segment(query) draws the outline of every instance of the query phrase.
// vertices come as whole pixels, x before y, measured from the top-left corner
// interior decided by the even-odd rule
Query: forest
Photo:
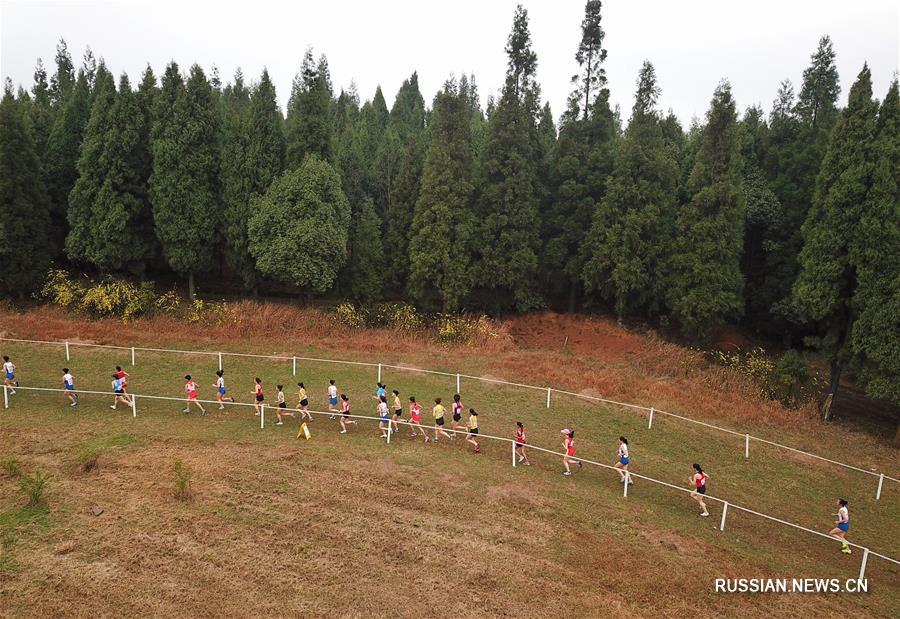
[[[403,82],[389,110],[380,87],[363,103],[354,86],[335,93],[326,56],[305,52],[283,114],[269,73],[248,79],[239,70],[224,84],[217,71],[169,63],[158,76],[149,65],[134,87],[125,73],[117,79],[88,48],[78,69],[64,40],[60,40],[51,73],[38,58],[30,90],[5,80],[0,123],[0,294],[19,300],[40,289],[51,267],[138,281],[177,277],[192,298],[205,281],[225,282],[244,295],[275,289],[311,297],[347,299],[362,303],[406,299],[425,311],[511,313],[551,307],[571,311],[608,310],[621,319],[661,323],[698,342],[722,325],[736,324],[791,346],[812,346],[831,363],[832,393],[844,368],[852,368],[870,396],[900,403],[900,101],[896,76],[886,93],[874,93],[867,65],[854,76],[845,108],[838,105],[841,90],[832,40],[822,36],[798,85],[782,80],[769,115],[756,106],[739,111],[726,78],[715,89],[703,119],[683,128],[672,112],[663,112],[654,65],[646,60],[635,80],[635,103],[626,117],[610,104],[600,0],[588,0],[574,50],[571,97],[558,119],[542,99],[527,9],[518,6],[505,44],[507,67],[503,88],[482,107],[474,75],[449,76],[428,106],[413,73]]]

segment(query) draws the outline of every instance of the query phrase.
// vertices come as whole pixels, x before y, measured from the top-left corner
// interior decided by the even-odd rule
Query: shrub
[[[154,304],[157,311],[170,314],[174,314],[180,311],[183,302],[175,290],[171,290],[157,297]]]
[[[406,332],[411,332],[419,330],[423,327],[424,322],[421,316],[417,311],[414,306],[406,303],[383,303],[377,305],[375,309],[375,321],[378,326],[382,326]]]
[[[49,480],[49,476],[39,471],[30,476],[24,475],[20,478],[20,488],[25,492],[28,497],[27,507],[36,507],[46,505],[45,491]]]
[[[103,450],[93,445],[85,445],[82,448],[77,457],[77,463],[80,469],[84,472],[89,472],[97,468],[99,458]]]
[[[348,302],[345,302],[338,305],[335,311],[339,321],[346,326],[353,328],[362,328],[367,326],[368,320],[367,313],[363,310]]]
[[[191,497],[190,480],[190,470],[179,460],[177,460],[174,465],[175,477],[175,495],[176,499],[183,501],[189,500]]]
[[[436,328],[438,340],[443,343],[465,343],[471,345],[483,343],[499,336],[499,331],[491,320],[485,315],[481,315],[476,318],[466,316],[438,315],[436,322]]]
[[[108,279],[91,286],[86,290],[80,305],[81,309],[96,317],[117,317],[127,321],[134,318],[151,313],[155,307],[155,296],[152,282],[144,282],[137,286],[126,281]]]
[[[68,272],[62,269],[52,269],[48,274],[40,294],[41,297],[48,300],[52,303],[64,307],[76,307],[80,304],[86,288],[82,284],[82,283],[72,278]]]
[[[18,462],[15,458],[10,457],[3,460],[2,465],[2,469],[5,476],[15,478],[21,476],[21,471]]]

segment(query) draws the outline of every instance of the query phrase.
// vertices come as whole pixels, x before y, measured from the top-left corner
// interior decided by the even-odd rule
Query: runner
[[[340,418],[340,424],[342,429],[340,433],[343,434],[347,432],[347,424],[356,424],[356,420],[350,419],[350,408],[349,399],[346,394],[341,394],[342,406],[342,414]]]
[[[444,417],[445,413],[445,410],[441,403],[443,399],[439,398],[434,399],[435,405],[433,409],[433,415],[435,424],[434,428],[435,432],[433,441],[436,443],[439,439],[439,435],[442,435],[450,439],[451,437],[443,428],[445,421]]]
[[[385,385],[380,382],[376,382],[377,387],[375,395],[373,396],[376,401],[380,402],[381,398],[386,395],[386,389]]]
[[[409,396],[410,408],[410,416],[411,420],[410,427],[410,437],[414,437],[418,436],[417,427],[424,437],[424,441],[426,444],[430,440],[425,429],[421,424],[421,405],[417,403],[414,396]]]
[[[838,510],[836,514],[837,520],[834,527],[828,534],[838,539],[842,542],[842,552],[849,555],[852,552],[846,539],[846,535],[849,530],[849,512],[847,506],[848,502],[844,499],[838,499]]]
[[[63,368],[64,373],[62,379],[66,392],[66,396],[71,403],[70,406],[73,407],[77,406],[78,400],[78,395],[74,389],[74,377],[70,372],[69,368]]]
[[[575,434],[574,430],[570,429],[563,429],[561,432],[565,437],[563,444],[565,450],[565,454],[563,458],[563,463],[566,469],[563,475],[570,476],[572,473],[570,467],[570,462],[575,462],[581,468],[581,462],[573,459],[575,454],[575,442],[574,438]]]
[[[183,413],[188,414],[190,413],[190,406],[192,402],[200,409],[201,415],[205,415],[206,411],[197,399],[197,385],[192,381],[192,377],[189,374],[184,377],[186,381],[184,389],[187,395],[187,400],[186,407],[183,411]]]
[[[615,468],[619,470],[620,479],[620,483],[624,483],[633,484],[633,481],[630,477],[628,470],[629,463],[630,461],[628,449],[628,441],[624,436],[620,436],[617,454],[618,461],[614,465]]]
[[[3,358],[4,364],[3,364],[5,375],[4,385],[10,388],[9,395],[13,395],[17,393],[14,388],[19,386],[19,383],[15,379],[14,371],[16,366],[11,362],[9,356],[4,355]]]
[[[453,397],[453,403],[451,409],[452,415],[451,430],[465,429],[465,427],[461,422],[462,412],[464,408],[461,402],[461,398],[460,394],[455,394]],[[455,433],[451,433],[451,439],[455,439]]]
[[[254,390],[250,392],[254,397],[254,401],[255,415],[259,416],[264,401],[264,397],[262,385],[262,380],[256,376]]]
[[[283,390],[283,385],[277,385],[277,393],[276,397],[277,401],[276,415],[278,420],[276,425],[283,425],[283,416],[288,416],[295,417],[295,413],[285,411],[286,407],[285,396]]]
[[[297,382],[298,389],[298,404],[296,408],[301,414],[300,420],[307,419],[311,423],[314,417],[308,411],[308,397],[303,382]]]
[[[382,431],[381,438],[388,438],[388,434],[387,432],[390,424],[389,413],[386,396],[382,395],[376,410],[379,417],[379,429]]]
[[[480,453],[480,446],[476,438],[479,432],[478,427],[478,420],[477,413],[474,408],[469,408],[469,417],[467,425],[468,429],[468,433],[465,440],[475,446],[474,453]]]
[[[695,488],[689,495],[698,502],[702,509],[701,516],[705,517],[709,516],[708,510],[703,498],[706,492],[706,483],[709,477],[708,475],[704,473],[700,465],[696,463],[693,466],[694,472],[689,479],[689,483]]]
[[[337,412],[338,410],[336,407],[338,403],[338,390],[335,383],[334,379],[329,379],[329,385],[327,389],[328,397],[328,410],[331,412]],[[330,419],[334,419],[335,415],[331,414]]]
[[[117,376],[120,380],[122,385],[122,390],[125,391],[127,390],[127,380],[130,375],[122,369],[122,366],[115,366]]]
[[[213,386],[216,388],[216,398],[219,404],[219,410],[224,410],[224,401],[229,400],[233,403],[235,402],[234,397],[226,397],[226,389],[223,374],[224,376],[224,370],[217,370],[216,373],[217,379]]]
[[[113,405],[109,407],[114,410],[117,408],[117,403],[120,402],[130,407],[132,405],[131,401],[125,392],[122,385],[122,381],[118,376],[118,374],[112,374],[112,388],[115,394]]]
[[[399,397],[399,390],[394,389],[392,392],[393,396],[393,403],[394,409],[392,423],[394,428],[394,432],[399,432],[399,426],[398,421],[402,419],[402,405],[401,401]]]
[[[523,463],[527,466],[530,466],[525,450],[527,444],[525,428],[521,421],[516,421],[515,444],[515,451],[518,457],[518,463]]]

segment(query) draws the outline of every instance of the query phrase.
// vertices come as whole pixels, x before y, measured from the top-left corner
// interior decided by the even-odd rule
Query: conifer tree
[[[56,256],[62,249],[68,233],[67,215],[69,194],[78,178],[77,162],[79,158],[84,131],[91,113],[89,87],[84,73],[80,72],[77,80],[66,97],[61,109],[57,111],[47,142],[43,167],[46,191],[48,195],[51,221],[49,248],[52,255]],[[58,93],[65,92],[60,84],[62,78],[56,76]]]
[[[102,270],[126,270],[139,275],[146,273],[149,262],[154,254],[155,242],[148,184],[149,143],[145,138],[145,118],[136,93],[132,91],[127,75],[122,74],[115,101],[108,115],[107,128],[103,138],[102,166],[105,173],[103,183],[92,205],[92,241],[88,259]],[[98,68],[98,84],[101,78]]]
[[[65,242],[65,251],[70,260],[81,262],[91,262],[92,257],[97,254],[95,243],[98,237],[97,224],[94,218],[94,204],[106,180],[107,164],[104,154],[106,143],[106,135],[110,122],[110,115],[116,99],[116,91],[113,77],[101,63],[95,78],[95,85],[90,114],[77,164],[78,177],[68,197],[69,208],[67,214],[69,229]]]
[[[517,9],[506,49],[508,58],[507,78],[497,108],[488,121],[488,138],[482,158],[482,174],[479,212],[480,236],[477,280],[488,304],[496,309],[512,307],[524,312],[542,305],[536,279],[540,241],[540,205],[539,167],[541,162],[540,139],[537,129],[540,93],[535,77],[537,60],[531,45],[527,11],[519,5]]]
[[[569,311],[574,311],[582,286],[584,261],[587,254],[582,248],[586,234],[591,227],[594,211],[604,194],[606,180],[613,168],[613,145],[616,131],[603,64],[608,54],[602,45],[605,34],[601,26],[601,2],[590,0],[586,3],[580,41],[575,56],[580,71],[571,79],[574,86],[561,122],[558,141],[552,154],[551,195],[543,216],[545,227],[541,259],[544,284],[552,296],[568,296]]]
[[[366,197],[357,210],[351,228],[352,232],[348,262],[350,293],[355,300],[362,302],[370,302],[381,299],[385,276],[384,270],[385,256],[381,236],[381,222],[375,210],[373,199]]]
[[[727,320],[739,317],[743,308],[743,281],[739,262],[743,244],[744,222],[744,205],[740,184],[740,160],[735,105],[728,82],[724,80],[715,90],[710,108],[706,115],[707,123],[700,132],[692,170],[687,184],[692,198],[681,209],[677,219],[667,303],[680,327],[686,333],[703,337]]]
[[[286,165],[288,169],[296,168],[307,154],[314,154],[326,160],[330,160],[332,156],[332,141],[330,113],[332,94],[327,62],[323,55],[317,65],[311,48],[306,50],[300,72],[295,76],[290,97],[288,102],[286,126],[287,130]]]
[[[49,94],[52,104],[55,109],[59,109],[72,91],[76,82],[76,75],[71,55],[67,49],[67,45],[64,39],[61,39],[57,45],[55,58],[56,70],[54,74],[50,77]]]
[[[47,73],[40,58],[38,58],[34,74],[34,83],[32,87],[32,103],[29,109],[29,118],[35,149],[39,159],[43,161],[49,136],[53,122],[53,110],[51,104],[50,92],[47,80]]]
[[[194,274],[211,268],[214,247],[211,241],[216,233],[218,154],[218,116],[211,87],[202,69],[195,64],[185,84],[174,61],[167,68],[163,77],[161,91],[155,101],[155,120],[151,135],[151,146],[153,154],[153,172],[150,179],[150,192],[156,230],[166,261],[175,272],[187,278],[191,299],[195,294]]]
[[[423,305],[432,307],[436,305],[446,312],[458,310],[467,299],[472,286],[470,253],[475,239],[475,221],[472,204],[474,191],[472,161],[470,115],[466,99],[461,97],[458,84],[451,78],[435,97],[429,130],[431,135],[423,169],[421,190],[414,213],[409,252],[410,260],[409,291]]]
[[[855,365],[861,370],[859,376],[869,396],[888,400],[900,405],[900,276],[900,161],[900,98],[896,76],[879,110],[872,156],[872,179],[865,203],[861,207],[859,229],[853,251],[858,283],[854,295],[853,307],[857,317],[853,325],[851,334]],[[894,441],[900,441],[900,419]]]
[[[326,162],[311,154],[304,159],[299,168],[288,171],[274,180],[263,196],[253,198],[248,232],[250,253],[255,257],[257,269],[271,279],[304,288],[308,291],[324,292],[332,286],[339,270],[346,261],[350,207],[343,193],[338,173]]]
[[[390,113],[389,127],[399,140],[399,153],[390,182],[384,226],[385,266],[386,283],[395,289],[402,291],[405,287],[409,270],[409,237],[415,206],[419,193],[426,145],[425,130],[425,111],[424,100],[419,89],[417,73],[403,82]]]
[[[24,112],[14,98],[11,83],[7,78],[0,107],[0,261],[4,265],[0,272],[0,288],[4,295],[25,299],[25,294],[39,287],[49,265],[50,255],[47,251],[47,233],[49,225],[48,202],[41,175],[41,168],[24,116]]]
[[[874,206],[878,199],[870,200],[876,157],[875,148],[878,106],[872,99],[871,72],[865,64],[849,94],[847,107],[841,114],[834,129],[817,179],[813,203],[802,229],[804,244],[799,259],[801,269],[792,291],[792,301],[801,318],[814,324],[816,335],[808,339],[831,363],[829,396],[823,407],[823,417],[828,420],[834,396],[838,389],[842,370],[852,358],[851,332],[861,306],[865,306],[867,299],[858,294],[860,268],[865,269],[863,256],[872,249],[871,240],[863,235],[863,218],[867,206]],[[894,253],[892,248],[879,248],[873,251]],[[887,265],[894,258],[887,254]],[[896,200],[893,205],[896,222]]]
[[[668,256],[673,231],[670,226],[674,220],[675,199],[678,176],[678,166],[672,150],[667,146],[656,107],[660,91],[652,64],[645,60],[640,73],[632,116],[619,150],[605,196],[594,213],[591,230],[585,241],[586,261],[584,267],[584,279],[587,290],[598,290],[606,298],[613,301],[619,318],[639,312],[655,315],[662,306],[666,285],[663,268]]]

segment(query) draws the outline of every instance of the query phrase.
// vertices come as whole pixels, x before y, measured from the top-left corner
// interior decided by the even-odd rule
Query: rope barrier
[[[363,362],[307,357],[288,357],[229,352],[218,352],[157,348],[129,347],[89,343],[37,340],[13,338],[0,338],[1,341],[50,345],[66,345],[67,359],[69,346],[95,347],[111,349],[182,354],[215,355],[224,356],[273,359],[289,361],[295,358],[301,361],[340,364],[379,368],[379,383],[381,379],[381,367],[445,376],[454,376],[490,383],[543,391],[548,390],[586,400],[605,403],[643,411],[651,411],[648,407],[557,389],[470,375],[450,373],[419,368]],[[666,411],[653,407],[653,412],[736,436],[749,436],[749,439],[787,450],[825,462],[879,478],[879,486],[885,479],[900,484],[900,479],[875,471],[867,470],[785,445]]]

